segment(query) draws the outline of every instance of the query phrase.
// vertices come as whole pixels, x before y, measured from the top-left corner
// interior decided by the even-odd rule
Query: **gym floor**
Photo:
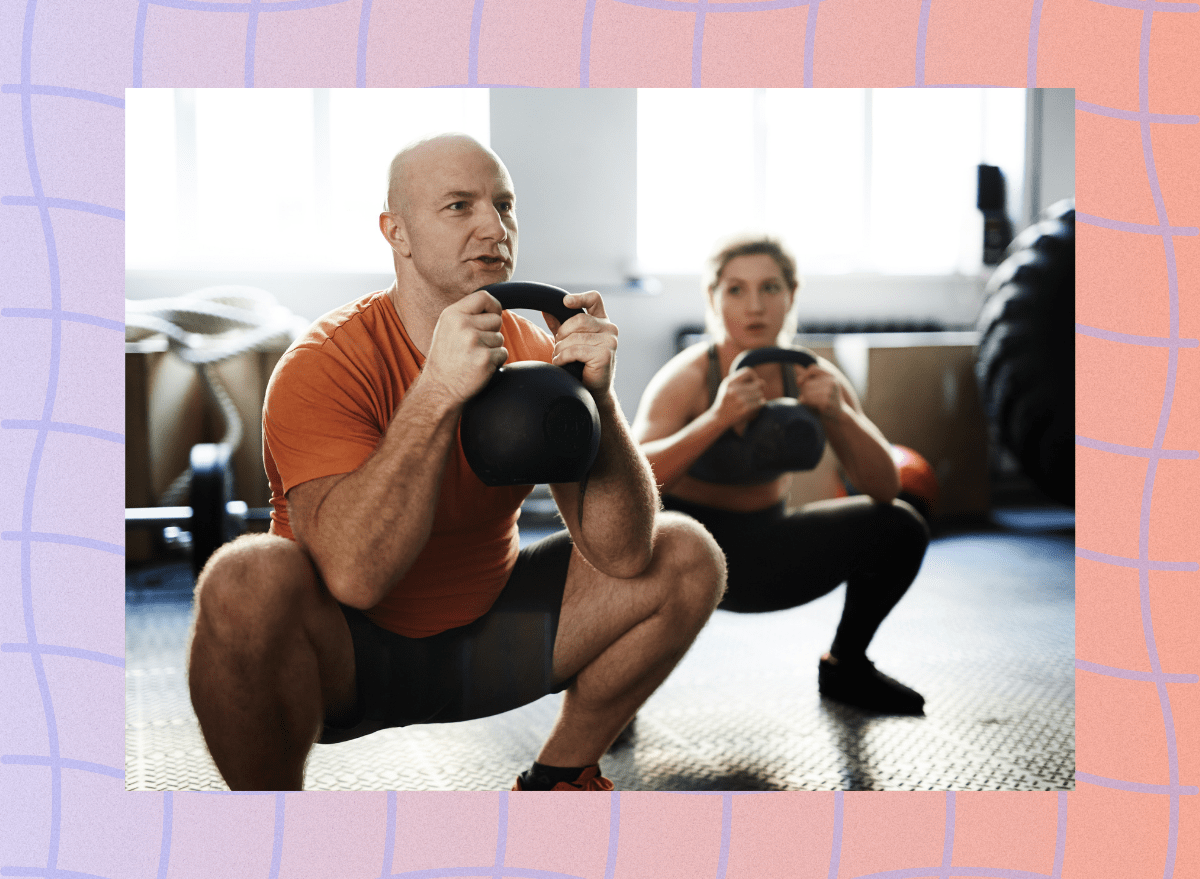
[[[803,607],[763,615],[738,615],[718,610],[681,664],[643,708],[631,729],[602,761],[602,770],[620,790],[1070,790],[1074,784],[1074,520],[1071,511],[1041,507],[998,509],[988,522],[936,535],[916,582],[879,631],[869,654],[880,668],[926,695],[925,717],[874,716],[820,698],[816,683],[817,660],[830,641],[841,610],[844,588]],[[225,790],[204,746],[187,692],[184,655],[191,612],[192,575],[185,560],[129,570],[126,583],[126,787],[130,790]],[[484,720],[383,731],[356,741],[314,749],[307,768],[306,788],[326,790],[506,790],[532,759],[551,727],[561,696],[550,696],[515,711]],[[522,541],[539,538],[545,531],[523,530]]]

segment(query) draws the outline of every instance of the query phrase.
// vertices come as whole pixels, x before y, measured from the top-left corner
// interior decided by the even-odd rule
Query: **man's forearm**
[[[420,378],[410,388],[397,409],[377,450],[359,468],[336,481],[297,524],[303,525],[296,535],[313,557],[328,587],[338,600],[362,609],[376,605],[409,569],[428,540],[438,500],[438,491],[461,411],[424,392]]]
[[[709,409],[670,436],[642,443],[641,448],[652,468],[654,476],[661,491],[666,492],[685,475],[690,467],[716,440],[728,427],[719,421],[713,411]]]
[[[575,491],[560,491],[557,496],[565,519],[578,521],[577,527],[571,529],[581,553],[597,568],[614,576],[631,577],[643,572],[651,561],[654,520],[658,505],[658,496],[652,471],[631,436],[615,395],[610,392],[596,400],[601,420],[601,445],[586,486],[582,504],[578,501],[578,487],[574,486]]]

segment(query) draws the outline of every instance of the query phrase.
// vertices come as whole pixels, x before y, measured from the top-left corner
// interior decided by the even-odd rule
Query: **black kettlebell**
[[[591,395],[582,384],[583,363],[575,362],[562,367],[539,361],[526,361],[500,367],[485,387],[465,404],[460,423],[460,437],[465,456],[475,474],[487,486],[530,485],[544,483],[580,482],[592,468],[600,442],[600,416]],[[582,311],[562,305],[567,291],[552,285],[532,282],[503,282],[483,287],[506,309],[530,309],[549,313],[561,322]]]
[[[801,471],[813,469],[821,459],[826,441],[826,435],[818,415],[810,408],[794,399],[786,397],[768,401],[748,426],[743,436],[746,442],[752,449],[752,459],[755,465],[765,471]],[[744,351],[731,363],[730,374],[743,367],[773,362],[792,363],[807,367],[817,362],[814,354],[805,348],[766,347]]]

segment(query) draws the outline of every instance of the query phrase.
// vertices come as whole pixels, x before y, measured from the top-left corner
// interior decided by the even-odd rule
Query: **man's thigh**
[[[625,634],[656,613],[679,586],[677,572],[691,565],[712,563],[713,577],[697,577],[698,584],[717,577],[716,569],[723,570],[723,559],[718,561],[719,549],[699,524],[684,516],[668,512],[659,514],[653,558],[649,567],[637,577],[622,579],[609,576],[599,571],[584,559],[576,547],[573,551],[567,577],[554,654],[554,671],[557,681],[569,680]]]
[[[329,593],[307,553],[295,542],[273,534],[246,534],[219,548],[200,574],[196,590],[194,635],[204,642],[198,651],[200,664],[192,673],[201,676],[221,675],[219,664],[205,661],[209,653],[225,644],[232,653],[226,658],[235,664],[264,662],[285,655],[290,658],[277,682],[280,687],[298,686],[311,687],[311,677],[289,674],[297,665],[295,648],[315,659],[323,705],[327,712],[344,710],[354,702],[354,659],[349,629],[337,603]]]
[[[489,611],[473,623],[423,638],[410,638],[379,628],[358,610],[340,608],[353,635],[358,697],[356,711],[339,719],[328,718],[320,741],[330,743],[356,738],[380,729],[426,723],[456,722],[497,714],[523,705],[563,688],[553,675],[552,655],[571,550],[570,539],[564,530],[522,550],[506,586]]]

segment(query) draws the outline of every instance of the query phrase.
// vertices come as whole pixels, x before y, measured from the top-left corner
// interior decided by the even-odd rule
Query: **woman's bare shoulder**
[[[635,421],[637,427],[644,431],[653,423],[656,436],[671,433],[693,418],[707,406],[706,380],[707,360],[707,342],[690,346],[670,359],[654,376],[645,389]]]
[[[705,384],[708,365],[708,353],[709,345],[706,341],[692,345],[672,357],[656,374],[650,386],[677,393],[685,391],[690,388],[695,389]]]

